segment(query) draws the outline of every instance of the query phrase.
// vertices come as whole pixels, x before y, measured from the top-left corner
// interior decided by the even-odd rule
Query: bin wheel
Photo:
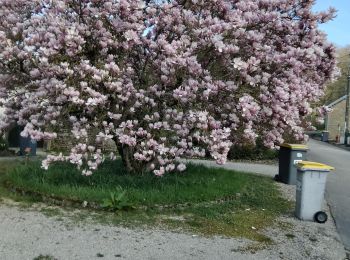
[[[276,174],[274,177],[275,182],[276,181],[280,181],[280,177],[279,174]]]
[[[328,217],[326,213],[322,211],[317,212],[314,216],[314,220],[318,223],[325,223],[328,219]]]

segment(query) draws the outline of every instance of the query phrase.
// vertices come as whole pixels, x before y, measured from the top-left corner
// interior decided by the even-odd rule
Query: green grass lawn
[[[274,183],[270,178],[227,170],[194,165],[188,165],[186,172],[169,174],[162,177],[157,177],[151,174],[141,175],[131,175],[126,173],[120,161],[106,161],[99,170],[89,177],[82,176],[80,172],[70,165],[65,163],[55,164],[46,171],[40,168],[40,162],[10,164],[0,167],[0,177],[2,185],[10,188],[42,195],[46,198],[51,196],[56,199],[69,200],[99,204],[110,197],[111,193],[117,194],[124,193],[123,200],[127,200],[128,204],[134,206],[135,210],[127,211],[119,211],[114,220],[119,223],[124,222],[155,224],[160,223],[170,227],[186,229],[209,235],[243,236],[262,241],[267,239],[258,231],[270,225],[276,217],[289,211],[291,204],[282,198]]]

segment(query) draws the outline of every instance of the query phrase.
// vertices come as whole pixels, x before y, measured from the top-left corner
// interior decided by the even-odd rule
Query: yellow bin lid
[[[292,144],[284,143],[279,146],[287,148],[294,150],[308,150],[308,147],[306,145],[300,144]]]
[[[298,169],[306,171],[308,170],[315,171],[330,171],[335,169],[334,167],[324,164],[315,162],[307,161],[302,161],[297,164]]]

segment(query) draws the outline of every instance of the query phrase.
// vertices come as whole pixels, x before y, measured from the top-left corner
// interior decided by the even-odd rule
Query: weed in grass
[[[108,198],[104,199],[102,204],[101,206],[105,209],[112,211],[126,210],[135,209],[135,207],[129,202],[127,197],[126,195],[127,191],[123,189],[123,188],[119,186],[116,190],[115,192],[110,192],[110,196]]]
[[[32,260],[56,260],[58,259],[50,255],[40,255],[36,257]]]
[[[292,223],[284,221],[277,221],[274,225],[278,227],[280,229],[285,231],[289,231],[293,230],[293,226],[294,227]]]
[[[60,217],[64,216],[64,214],[61,209],[57,208],[47,207],[43,207],[45,208],[41,208],[40,211],[42,213],[46,216],[49,217]]]
[[[248,245],[241,247],[234,251],[239,252],[248,252],[252,254],[254,254],[261,250],[263,250],[267,248],[274,243],[270,242],[266,243],[262,243],[252,242],[254,243],[249,243]]]
[[[319,240],[314,236],[310,237],[309,236],[309,240],[312,242],[316,242]]]
[[[284,235],[289,239],[294,239],[295,237],[295,235],[290,233],[288,233]]]

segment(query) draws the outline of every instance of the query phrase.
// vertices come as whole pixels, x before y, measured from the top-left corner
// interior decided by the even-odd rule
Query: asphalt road
[[[337,169],[329,175],[327,181],[326,194],[326,198],[329,204],[336,223],[337,228],[346,249],[350,252],[350,152],[320,141],[310,140],[308,144],[310,149],[308,153],[308,160],[324,163],[335,167]]]

